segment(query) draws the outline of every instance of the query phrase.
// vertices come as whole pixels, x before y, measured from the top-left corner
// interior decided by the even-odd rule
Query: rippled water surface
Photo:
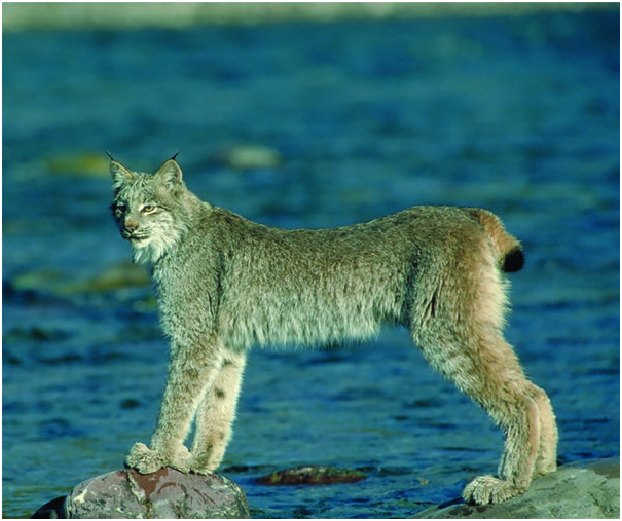
[[[287,227],[336,226],[369,219],[417,204],[477,205],[495,211],[522,241],[528,258],[524,270],[511,276],[513,309],[507,333],[531,378],[548,391],[559,419],[559,462],[619,454],[619,12],[614,9],[599,13],[286,25],[169,30],[4,34],[3,39],[3,514],[8,517],[28,516],[49,499],[66,493],[79,481],[120,468],[125,453],[136,440],[147,441],[154,424],[166,370],[167,346],[159,331],[154,301],[142,268],[130,265],[130,249],[119,237],[108,211],[111,195],[105,149],[132,168],[150,170],[179,150],[187,185],[201,197],[260,222]],[[233,437],[221,472],[243,486],[255,517],[404,517],[459,495],[466,481],[479,473],[495,473],[503,438],[479,409],[428,368],[403,331],[388,331],[375,340],[343,350],[257,350],[252,353]],[[297,465],[325,465],[366,471],[370,477],[361,483],[319,487],[269,487],[253,484],[254,477]]]

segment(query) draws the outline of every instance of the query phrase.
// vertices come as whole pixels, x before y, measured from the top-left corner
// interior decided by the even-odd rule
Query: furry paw
[[[124,462],[127,467],[136,469],[142,474],[150,474],[155,472],[161,468],[165,467],[164,458],[158,453],[150,449],[142,443],[136,443],[132,448],[130,452],[126,457]]]
[[[466,502],[471,504],[482,505],[496,504],[501,503],[512,497],[520,494],[525,491],[508,481],[490,476],[480,476],[471,481],[464,490],[463,495]]]
[[[534,470],[533,479],[541,477],[556,471],[557,466],[555,460],[547,462],[542,462],[538,461],[536,464],[536,469]]]
[[[210,452],[201,452],[198,454],[194,455],[191,465],[191,471],[197,474],[204,475],[208,475],[213,473],[219,465],[214,465],[210,463]]]
[[[151,474],[162,468],[169,467],[180,471],[186,473],[190,471],[191,463],[191,456],[185,445],[174,453],[169,454],[159,451],[150,449],[145,445],[141,443],[136,443],[125,460],[125,466],[136,469],[140,474]]]
[[[206,467],[202,465],[198,465],[195,463],[190,465],[190,471],[196,474],[204,475],[204,476],[213,474],[213,469]]]

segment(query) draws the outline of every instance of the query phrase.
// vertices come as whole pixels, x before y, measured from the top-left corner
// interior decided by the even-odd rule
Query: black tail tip
[[[524,256],[523,252],[520,247],[517,246],[508,252],[505,256],[503,263],[502,268],[504,272],[514,272],[518,271],[523,267],[524,263]]]

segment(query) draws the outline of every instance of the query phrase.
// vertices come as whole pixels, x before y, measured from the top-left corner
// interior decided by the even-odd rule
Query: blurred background
[[[150,172],[178,151],[187,186],[202,198],[262,223],[286,227],[321,227],[352,224],[421,204],[479,206],[497,213],[525,245],[526,267],[511,277],[513,310],[507,333],[530,377],[549,392],[560,426],[559,463],[619,454],[619,228],[620,160],[619,4],[187,3],[3,3],[3,198],[3,517],[27,517],[50,498],[68,493],[80,481],[118,469],[134,441],[148,441],[154,425],[166,372],[168,346],[159,329],[155,304],[144,267],[132,265],[130,247],[120,238],[109,213],[111,190],[106,149],[131,169]],[[232,441],[220,472],[245,488],[254,517],[405,517],[457,496],[474,475],[497,472],[503,435],[450,384],[431,371],[403,331],[386,331],[375,341],[342,350],[254,350],[251,356]],[[297,465],[328,465],[367,472],[368,479],[354,485],[270,488],[253,483],[255,477]]]

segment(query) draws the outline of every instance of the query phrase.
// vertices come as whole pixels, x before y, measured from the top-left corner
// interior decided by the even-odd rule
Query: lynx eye
[[[157,207],[152,205],[145,205],[141,210],[141,212],[148,215],[153,213],[156,211]]]

